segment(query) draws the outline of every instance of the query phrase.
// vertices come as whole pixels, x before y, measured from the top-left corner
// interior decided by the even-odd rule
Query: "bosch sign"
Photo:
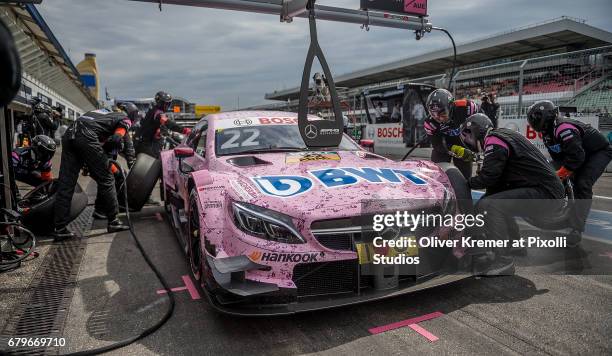
[[[377,129],[377,137],[380,138],[402,138],[403,136],[404,131],[402,127],[382,127]]]
[[[422,16],[427,16],[427,0],[360,0],[361,9],[367,10],[380,11],[384,11]]]

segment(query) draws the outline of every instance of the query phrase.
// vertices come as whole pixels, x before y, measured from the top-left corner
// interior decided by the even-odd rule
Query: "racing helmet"
[[[48,110],[46,106],[39,98],[35,98],[32,102],[32,109],[35,114],[48,112]]]
[[[50,160],[54,156],[56,149],[56,144],[54,140],[49,137],[45,135],[36,135],[32,140],[31,146],[33,151],[35,155],[35,158],[38,162],[45,163]]]
[[[490,130],[494,127],[492,122],[485,114],[477,113],[467,118],[460,128],[460,139],[466,147],[475,152],[481,152],[484,145],[484,140]]]
[[[454,99],[453,95],[448,90],[444,89],[436,89],[430,93],[427,99],[426,104],[427,110],[432,119],[440,123],[445,123],[449,121],[451,104],[453,103]]]
[[[160,91],[155,94],[155,98],[154,98],[156,106],[162,110],[166,112],[172,101],[172,96],[164,91]]]
[[[130,102],[122,102],[117,104],[117,108],[122,111],[126,113],[128,117],[132,122],[132,123],[136,121],[138,117],[139,113],[139,109],[138,108],[134,103]]]
[[[553,126],[555,121],[559,114],[558,107],[552,102],[548,100],[545,100],[536,102],[528,108],[527,117],[528,123],[534,130],[538,132],[542,132],[546,131]]]

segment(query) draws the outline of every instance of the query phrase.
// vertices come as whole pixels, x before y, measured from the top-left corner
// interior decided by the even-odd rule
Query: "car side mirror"
[[[374,146],[374,140],[367,139],[363,139],[361,140],[360,141],[360,146],[362,146],[364,148],[373,148]]]
[[[194,150],[190,147],[176,147],[178,148],[174,148],[174,156],[178,159],[180,160],[186,158],[194,156]]]
[[[194,171],[193,167],[189,166],[182,161],[186,158],[194,156],[194,150],[190,147],[176,147],[178,148],[174,148],[174,155],[178,160],[178,165],[179,171],[183,174],[188,174]]]

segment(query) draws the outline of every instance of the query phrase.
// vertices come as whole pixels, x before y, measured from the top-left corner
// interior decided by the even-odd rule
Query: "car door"
[[[194,129],[184,144],[190,147],[194,150],[194,156],[183,159],[182,170],[179,170],[180,181],[179,188],[179,192],[183,198],[187,201],[190,193],[188,189],[189,172],[198,171],[203,169],[207,169],[206,150],[206,137],[208,129],[208,124],[207,120],[203,119],[194,127]]]

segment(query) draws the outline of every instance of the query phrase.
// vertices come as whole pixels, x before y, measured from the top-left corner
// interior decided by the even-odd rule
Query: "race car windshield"
[[[215,141],[215,148],[217,156],[256,152],[301,151],[305,151],[309,150],[306,146],[301,136],[297,125],[273,125],[265,126],[236,127],[216,130]],[[345,136],[343,136],[341,144],[333,150],[351,151],[361,150],[358,146]]]

